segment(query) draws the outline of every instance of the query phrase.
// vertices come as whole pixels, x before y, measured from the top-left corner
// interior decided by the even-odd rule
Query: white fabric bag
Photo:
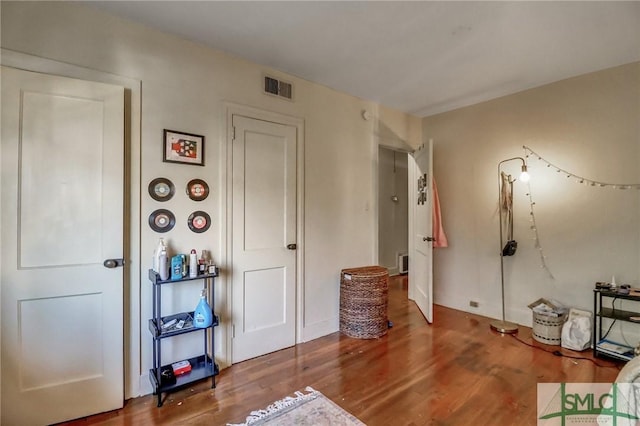
[[[577,351],[581,351],[590,348],[592,335],[591,320],[591,316],[575,315],[570,315],[568,320],[563,326],[561,336],[561,346],[564,348]]]

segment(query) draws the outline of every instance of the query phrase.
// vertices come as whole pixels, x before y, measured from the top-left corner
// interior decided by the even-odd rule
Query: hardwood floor
[[[488,318],[438,306],[434,306],[434,324],[428,325],[414,303],[407,300],[406,277],[393,277],[390,281],[389,316],[394,325],[385,337],[368,340],[352,339],[337,333],[287,349],[237,364],[221,372],[215,389],[210,389],[210,380],[169,395],[161,408],[156,408],[156,399],[150,395],[127,401],[123,409],[66,423],[70,425],[222,425],[242,422],[250,411],[266,407],[272,402],[311,386],[369,425],[536,425],[536,383],[541,382],[612,382],[623,365],[601,359],[593,360],[589,351],[579,353],[541,344],[531,339],[531,329],[522,327],[516,336],[502,335],[490,330]],[[578,359],[554,355],[555,350],[572,357],[584,357],[589,359]]]

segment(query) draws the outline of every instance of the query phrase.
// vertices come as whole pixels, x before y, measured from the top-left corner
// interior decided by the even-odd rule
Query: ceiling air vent
[[[293,88],[291,83],[281,81],[265,75],[264,80],[264,89],[265,93],[273,95],[287,99],[292,101],[293,93]]]

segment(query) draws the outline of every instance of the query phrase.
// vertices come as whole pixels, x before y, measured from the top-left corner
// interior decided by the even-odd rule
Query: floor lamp
[[[503,231],[502,223],[503,217],[502,194],[502,188],[503,182],[501,170],[502,164],[514,160],[520,160],[522,163],[521,170],[520,181],[525,182],[529,181],[529,177],[525,160],[521,157],[514,157],[502,161],[498,163],[499,201],[499,218],[500,252],[501,291],[502,309],[502,320],[495,320],[490,323],[490,328],[504,334],[514,334],[518,332],[518,325],[514,323],[505,320],[505,307],[504,284],[504,272]],[[514,182],[509,174],[507,179],[510,186]]]

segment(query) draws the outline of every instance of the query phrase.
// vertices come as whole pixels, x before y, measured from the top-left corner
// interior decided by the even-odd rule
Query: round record
[[[202,233],[208,230],[211,224],[211,219],[209,215],[205,212],[201,211],[194,211],[188,218],[188,225],[191,230],[196,233]]]
[[[175,188],[173,184],[169,179],[163,178],[157,178],[152,180],[149,184],[148,189],[149,194],[154,200],[159,201],[167,201],[172,198],[175,192]]]
[[[186,188],[186,191],[190,199],[197,201],[201,201],[207,198],[209,194],[209,188],[206,182],[200,179],[194,179],[189,181]]]
[[[175,223],[175,217],[171,211],[164,209],[158,209],[151,213],[149,217],[149,226],[155,231],[160,233],[164,233],[170,231],[174,227]]]

